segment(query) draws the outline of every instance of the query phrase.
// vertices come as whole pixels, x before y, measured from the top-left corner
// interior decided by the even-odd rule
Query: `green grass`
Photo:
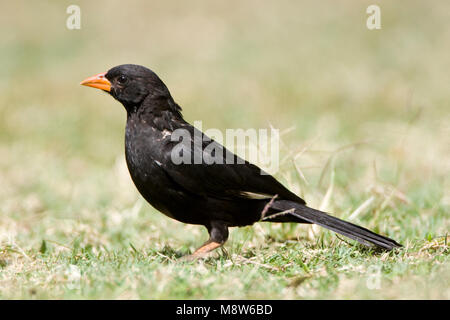
[[[218,298],[305,299],[450,299],[449,245],[450,93],[450,58],[448,1],[433,2],[433,9],[420,1],[409,1],[407,6],[381,0],[382,30],[369,32],[365,27],[365,8],[373,2],[336,2],[330,1],[313,2],[193,2],[183,8],[177,2],[157,3],[137,1],[127,7],[121,2],[78,1],[82,11],[82,30],[70,31],[65,28],[65,2],[8,3],[2,7],[0,57],[3,66],[0,75],[0,299],[104,299]],[[309,204],[393,238],[405,246],[392,253],[373,252],[337,235],[314,226],[258,223],[251,227],[232,229],[227,245],[204,260],[185,264],[177,258],[191,252],[208,238],[205,228],[177,223],[154,210],[139,196],[129,177],[123,155],[124,108],[103,93],[77,85],[82,79],[121,63],[139,63],[154,69],[166,82],[188,121],[203,120],[203,129],[212,128],[278,128],[284,130],[280,169],[276,175],[289,188],[305,198]]]

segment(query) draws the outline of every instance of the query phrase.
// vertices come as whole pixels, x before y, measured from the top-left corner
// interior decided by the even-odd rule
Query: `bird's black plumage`
[[[115,67],[104,74],[104,81],[109,83],[109,93],[123,104],[127,112],[127,120],[125,136],[125,151],[127,164],[133,181],[144,198],[158,210],[172,218],[185,223],[204,225],[210,233],[210,240],[196,252],[200,254],[209,251],[221,245],[228,239],[228,227],[250,225],[261,220],[263,213],[266,221],[284,222],[315,223],[356,240],[366,245],[375,245],[389,250],[400,245],[393,240],[306,206],[305,201],[287,189],[270,175],[262,174],[260,168],[243,160],[217,143],[217,148],[223,148],[223,164],[208,162],[208,157],[216,156],[205,151],[205,146],[215,143],[183,119],[181,109],[172,97],[167,87],[153,71],[141,66],[128,64]],[[174,163],[173,156],[174,148],[181,142],[171,136],[180,129],[188,133],[191,138],[181,140],[191,151],[191,163]],[[200,164],[194,164],[195,149],[201,152],[205,160]],[[200,143],[194,143],[195,134],[203,137]],[[233,163],[229,163],[224,159],[228,156],[234,159]],[[289,212],[280,216],[276,214],[287,210]]]

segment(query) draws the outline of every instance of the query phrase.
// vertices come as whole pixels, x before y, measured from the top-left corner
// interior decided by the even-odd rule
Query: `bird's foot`
[[[195,260],[206,257],[210,252],[216,249],[221,246],[222,246],[222,244],[217,242],[212,241],[208,241],[196,250],[193,254],[184,256],[179,259],[180,261],[185,262],[195,261]]]

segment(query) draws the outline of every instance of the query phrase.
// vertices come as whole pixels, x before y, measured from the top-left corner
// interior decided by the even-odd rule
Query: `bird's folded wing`
[[[249,198],[253,199],[262,198],[273,198],[276,194],[279,199],[284,199],[294,201],[300,203],[305,203],[302,199],[294,194],[286,188],[273,177],[267,174],[261,174],[264,172],[260,168],[240,158],[212,139],[202,139],[203,143],[195,144],[193,139],[184,142],[186,148],[192,150],[190,154],[190,161],[173,161],[174,153],[178,152],[172,148],[164,154],[165,160],[162,165],[162,167],[170,178],[178,185],[185,190],[196,195],[220,198],[229,198],[233,199],[242,198]],[[201,163],[195,164],[194,154],[197,152],[197,163],[199,154],[201,155]],[[197,129],[190,129],[196,131],[201,134]],[[215,148],[214,152],[210,151]]]

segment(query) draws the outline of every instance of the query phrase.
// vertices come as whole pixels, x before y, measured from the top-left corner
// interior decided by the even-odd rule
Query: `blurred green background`
[[[446,1],[376,1],[381,8],[382,30],[366,29],[366,8],[374,1],[280,1],[28,1],[2,2],[0,36],[0,298],[446,298],[450,298],[448,260],[450,138],[450,3]],[[377,255],[339,240],[334,234],[309,226],[259,224],[252,228],[234,229],[224,252],[218,252],[213,258],[190,265],[177,263],[176,258],[201,244],[208,234],[200,227],[183,225],[160,214],[141,199],[128,176],[123,153],[125,114],[122,106],[106,94],[78,85],[82,79],[123,63],[143,64],[156,72],[165,82],[189,122],[203,120],[203,128],[279,128],[283,133],[282,165],[276,177],[307,200],[309,204],[393,237],[407,246],[400,254]],[[81,7],[81,30],[66,29],[67,7],[73,3]],[[369,289],[365,283],[370,265],[381,265],[381,289]]]

